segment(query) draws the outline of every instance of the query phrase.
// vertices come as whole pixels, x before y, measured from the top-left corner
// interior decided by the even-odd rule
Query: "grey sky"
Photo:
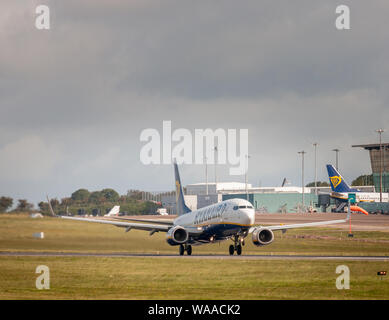
[[[0,194],[37,201],[43,200],[45,194],[60,198],[83,186],[91,190],[111,187],[124,194],[128,189],[167,190],[173,189],[173,169],[169,165],[145,166],[139,162],[140,132],[146,128],[162,129],[162,120],[171,120],[174,128],[249,128],[249,181],[256,185],[280,185],[284,177],[300,186],[300,159],[297,152],[306,149],[306,181],[313,181],[313,142],[319,142],[319,180],[327,180],[324,164],[335,162],[334,148],[340,148],[340,168],[346,179],[350,180],[363,173],[371,173],[367,151],[351,148],[352,144],[375,142],[379,139],[374,129],[388,127],[389,113],[389,61],[388,27],[389,5],[386,1],[258,1],[153,1],[149,0],[119,1],[23,1],[3,0],[0,8]],[[41,32],[35,28],[35,6],[46,3],[51,9],[51,30]],[[351,12],[351,30],[340,31],[335,28],[335,7],[340,4],[349,4]],[[183,184],[198,182],[204,180],[204,167],[199,165],[183,165],[182,171]],[[228,176],[228,166],[219,167],[219,180],[245,181],[243,176]],[[213,180],[213,167],[209,173]]]

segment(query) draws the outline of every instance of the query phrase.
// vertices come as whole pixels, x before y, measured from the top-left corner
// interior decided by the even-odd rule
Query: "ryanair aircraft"
[[[356,203],[363,202],[380,202],[380,193],[374,192],[361,192],[359,189],[351,188],[346,182],[339,172],[331,165],[327,165],[327,169],[332,192],[330,196],[334,198],[344,202],[348,202],[348,197],[349,193],[354,193],[356,196]],[[389,198],[388,193],[382,193],[382,201],[387,203]]]
[[[236,198],[224,201],[193,211],[191,211],[185,203],[184,196],[177,165],[178,164],[174,163],[176,194],[176,204],[178,217],[171,221],[144,219],[121,219],[117,218],[116,221],[101,219],[96,219],[61,216],[61,218],[65,219],[106,224],[124,228],[126,232],[135,229],[149,231],[151,235],[157,232],[166,232],[166,241],[170,245],[179,247],[179,254],[182,255],[186,252],[188,256],[192,254],[192,246],[206,244],[226,240],[232,240],[233,244],[229,245],[229,254],[232,255],[236,252],[237,255],[241,255],[246,237],[251,233],[253,243],[257,246],[262,246],[271,244],[274,239],[274,235],[273,231],[285,231],[289,229],[343,223],[348,221],[351,213],[348,214],[346,219],[297,224],[268,226],[266,227],[255,225],[255,211],[251,203],[243,199]],[[55,215],[51,207],[50,205],[51,214]]]

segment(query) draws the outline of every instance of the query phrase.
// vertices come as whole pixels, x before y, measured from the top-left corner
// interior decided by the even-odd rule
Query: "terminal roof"
[[[370,144],[358,145],[352,145],[352,147],[359,147],[363,148],[367,150],[371,150],[375,149],[379,150],[380,146],[379,142],[374,144]],[[384,148],[388,148],[389,147],[389,143],[383,143],[380,145]]]

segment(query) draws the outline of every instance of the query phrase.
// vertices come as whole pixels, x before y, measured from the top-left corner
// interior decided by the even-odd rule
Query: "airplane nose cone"
[[[255,221],[255,210],[253,209],[246,209],[244,212],[245,224],[248,225],[254,225]]]

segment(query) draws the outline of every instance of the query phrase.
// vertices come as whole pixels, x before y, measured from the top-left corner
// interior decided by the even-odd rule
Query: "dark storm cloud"
[[[266,185],[279,184],[284,175],[299,185],[300,162],[296,151],[307,149],[308,172],[312,172],[312,142],[319,142],[320,179],[326,179],[324,164],[333,160],[332,148],[340,147],[345,177],[352,177],[370,170],[366,153],[349,147],[354,143],[372,142],[377,138],[374,130],[387,124],[389,118],[388,99],[389,52],[387,20],[389,5],[383,1],[346,1],[351,10],[351,31],[337,31],[334,26],[337,1],[145,1],[78,1],[46,2],[51,10],[51,31],[39,31],[34,28],[35,7],[39,2],[5,1],[0,5],[0,178],[3,182],[0,193],[40,200],[49,189],[54,195],[64,196],[82,186],[95,189],[109,185],[124,193],[128,188],[171,189],[171,168],[167,166],[146,167],[139,163],[139,134],[144,127],[161,130],[162,120],[172,120],[173,128],[249,128],[250,178],[252,183]],[[202,181],[202,166],[185,166],[185,183]],[[220,168],[221,180],[239,180],[243,177],[229,177],[227,168]]]
[[[386,65],[385,60],[387,49],[385,45],[386,33],[382,32],[382,25],[388,10],[384,5],[378,8],[362,2],[352,4],[352,30],[345,34],[334,29],[336,1],[318,4],[300,0],[298,5],[287,1],[247,1],[242,4],[230,1],[198,2],[169,1],[151,3],[140,8],[123,4],[118,15],[117,11],[109,10],[102,4],[93,10],[86,6],[78,9],[74,20],[81,26],[88,25],[93,36],[99,21],[104,21],[105,34],[111,40],[113,52],[106,62],[117,76],[119,87],[125,89],[129,87],[148,94],[159,93],[196,99],[251,97],[273,96],[285,92],[296,92],[301,95],[310,95],[328,92],[341,92],[348,89],[374,87],[378,66]],[[104,40],[104,32],[98,38]],[[127,73],[120,72],[124,67]]]

